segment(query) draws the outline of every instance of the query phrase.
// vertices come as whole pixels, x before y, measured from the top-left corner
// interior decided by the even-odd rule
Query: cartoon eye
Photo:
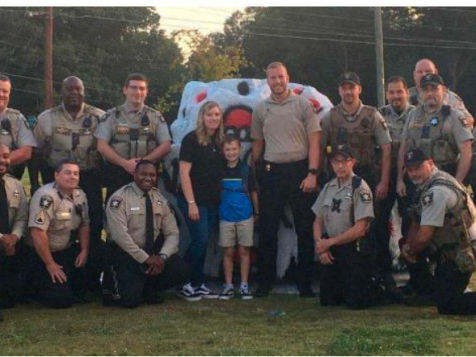
[[[237,86],[238,93],[243,96],[245,96],[249,95],[250,91],[250,88],[248,83],[244,81],[241,81]]]

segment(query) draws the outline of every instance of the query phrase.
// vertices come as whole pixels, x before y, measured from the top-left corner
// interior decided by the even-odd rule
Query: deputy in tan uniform
[[[33,196],[30,203],[30,213],[28,226],[30,230],[30,234],[26,242],[32,249],[27,250],[27,262],[29,262],[29,273],[31,281],[35,287],[34,291],[40,301],[54,308],[63,308],[70,307],[77,298],[81,298],[84,291],[84,281],[81,277],[82,269],[88,260],[89,234],[89,220],[87,199],[85,193],[77,187],[80,173],[78,164],[71,162],[64,162],[57,166],[55,174],[55,182],[44,185]]]
[[[11,85],[10,79],[6,76],[0,74],[0,143],[6,145],[10,150],[10,158],[11,164],[9,172],[13,173],[20,180],[23,173],[23,164],[31,158],[33,148],[37,146],[36,141],[30,129],[26,118],[17,110],[8,108],[8,104],[10,99]]]
[[[361,82],[359,76],[351,71],[340,76],[338,89],[341,99],[341,103],[335,107],[322,119],[322,145],[323,151],[329,146],[344,144],[348,146],[356,160],[354,171],[358,176],[362,177],[372,190],[374,198],[374,208],[376,216],[370,227],[369,240],[374,254],[372,258],[383,277],[387,295],[391,299],[399,300],[399,293],[394,282],[391,269],[391,261],[388,244],[388,217],[382,215],[390,184],[391,152],[391,138],[387,124],[376,108],[362,104],[360,97],[362,90]]]
[[[126,97],[126,103],[109,110],[102,119],[96,134],[98,141],[98,150],[106,161],[105,171],[107,191],[106,202],[112,193],[131,181],[137,162],[142,159],[157,163],[169,153],[171,148],[171,139],[166,122],[161,113],[145,105],[145,101],[148,93],[148,80],[143,74],[132,74],[127,77],[122,91]]]
[[[356,161],[352,155],[351,150],[343,145],[331,147],[329,154],[330,161],[336,177],[326,184],[312,208],[316,216],[314,223],[315,250],[322,264],[320,282],[320,304],[324,306],[345,304],[352,309],[358,309],[372,306],[377,300],[377,284],[372,284],[371,266],[369,256],[363,253],[361,246],[366,239],[366,235],[370,224],[374,217],[372,198],[372,193],[366,182],[352,172]]]
[[[440,76],[433,74],[429,74],[421,78],[421,94],[425,104],[419,106],[409,114],[402,136],[402,142],[400,146],[398,162],[398,176],[397,191],[399,195],[404,196],[406,192],[403,180],[404,155],[409,149],[420,148],[432,159],[438,168],[451,174],[462,183],[469,171],[471,165],[473,136],[466,116],[459,111],[443,103],[444,84]]]
[[[404,235],[408,232],[409,222],[408,210],[411,204],[411,200],[407,196],[401,197],[396,194],[397,178],[397,166],[399,148],[404,127],[410,113],[415,107],[409,103],[409,93],[406,80],[400,76],[391,76],[386,83],[386,97],[388,104],[378,109],[380,113],[386,121],[392,140],[391,172],[389,190],[387,197],[383,202],[381,215],[382,219],[382,223],[387,225],[390,218],[391,212],[396,200],[398,200],[398,208],[402,221],[402,234]],[[386,235],[387,247],[390,240],[390,232],[387,230],[382,230]],[[406,177],[405,182],[409,188],[411,181]],[[385,261],[388,264],[392,263],[390,255]],[[391,271],[391,266],[387,266],[387,271]],[[386,253],[390,254],[388,248]],[[414,186],[410,188],[414,190]]]
[[[422,97],[421,92],[422,87],[420,82],[422,77],[428,74],[434,74],[439,75],[438,70],[435,64],[431,60],[427,59],[421,59],[416,63],[413,75],[415,87],[410,88],[410,103],[415,106],[420,105],[425,103]],[[443,103],[452,107],[462,112],[467,119],[468,123],[470,127],[474,127],[474,119],[473,117],[466,108],[464,102],[458,95],[447,88],[444,88],[443,95]]]
[[[106,210],[111,249],[111,270],[106,270],[103,282],[104,301],[105,305],[116,304],[125,307],[132,308],[138,306],[143,300],[147,303],[152,304],[159,303],[163,301],[159,293],[174,286],[182,285],[190,279],[188,267],[178,255],[179,232],[172,208],[164,197],[156,187],[157,179],[157,172],[154,162],[143,160],[137,163],[133,182],[116,191],[108,202]]]
[[[28,203],[22,183],[7,173],[10,162],[10,149],[5,145],[0,143],[0,310],[7,308],[13,307],[21,296],[19,281],[19,267],[21,266],[18,248],[18,244],[23,235],[26,227],[28,216]]]
[[[40,114],[34,133],[38,143],[37,153],[42,161],[42,171],[43,183],[49,183],[54,181],[54,173],[57,166],[66,160],[72,160],[78,163],[80,168],[80,180],[79,185],[86,194],[91,217],[90,238],[90,250],[88,266],[89,288],[93,291],[100,291],[99,277],[103,269],[104,251],[104,244],[101,239],[103,220],[103,210],[102,183],[100,167],[103,162],[97,150],[97,141],[94,135],[97,129],[100,118],[104,115],[104,111],[84,103],[85,89],[81,79],[72,75],[63,81],[62,88],[62,104]]]
[[[475,223],[476,215],[476,210],[465,188],[454,177],[436,168],[433,162],[424,151],[416,148],[407,152],[404,159],[406,169],[411,180],[420,187],[420,195],[415,210],[414,219],[408,235],[401,249],[402,257],[407,260],[410,266],[415,264],[419,255],[423,253],[437,263],[435,272],[436,290],[434,295],[439,312],[443,314],[476,315],[476,292],[465,293],[473,272],[476,271],[476,237],[470,235],[469,228]]]
[[[260,241],[259,245],[260,279],[256,297],[266,297],[273,286],[276,274],[277,235],[284,206],[289,202],[292,210],[295,228],[298,238],[298,262],[297,284],[301,297],[314,297],[311,287],[312,272],[314,259],[312,235],[312,223],[315,217],[310,209],[316,198],[317,177],[320,153],[320,124],[313,106],[305,98],[296,95],[288,88],[289,78],[286,67],[282,63],[274,62],[267,66],[267,82],[271,91],[270,97],[259,103],[253,111],[251,130],[251,136],[253,140],[252,153],[252,165],[254,170],[264,150],[264,160],[261,189]]]

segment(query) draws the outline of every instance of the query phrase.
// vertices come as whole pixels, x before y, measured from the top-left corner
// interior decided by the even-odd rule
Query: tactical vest
[[[94,135],[99,122],[99,116],[92,106],[84,104],[84,119],[75,123],[66,117],[62,106],[58,106],[50,110],[52,135],[45,140],[45,159],[50,167],[55,168],[61,161],[68,160],[78,161],[81,171],[85,171],[98,168],[100,157],[97,151],[97,146],[96,139]]]
[[[18,110],[7,108],[3,114],[0,123],[0,143],[6,145],[10,150],[14,150],[18,148],[16,140],[18,136],[20,113]]]
[[[376,141],[374,134],[376,125],[381,125],[375,121],[375,115],[376,109],[365,105],[355,121],[349,122],[342,111],[338,106],[331,109],[330,132],[330,139],[327,141],[334,145],[346,144],[349,147],[357,161],[355,169],[365,170],[368,175],[376,174],[379,170],[380,166],[379,164],[380,158],[377,152]]]
[[[443,227],[436,229],[428,247],[430,251],[434,252],[442,258],[454,261],[458,266],[461,271],[466,273],[476,271],[476,262],[475,258],[476,250],[472,245],[469,230],[476,218],[468,207],[469,195],[465,188],[455,179],[450,175],[442,171],[438,171],[421,189],[421,194],[416,209],[417,216],[420,216],[423,209],[425,193],[431,188],[437,186],[444,186],[449,188],[455,192],[457,196],[457,203],[445,216]]]
[[[452,133],[452,128],[448,120],[451,113],[451,108],[444,104],[441,109],[431,117],[427,118],[424,110],[424,106],[420,106],[415,109],[414,121],[408,124],[406,146],[407,150],[418,148],[422,149],[427,155],[432,158],[438,168],[442,168],[448,165],[455,165],[459,154],[459,150],[454,140]]]
[[[157,145],[156,131],[159,124],[159,120],[162,120],[158,112],[146,106],[144,112],[140,118],[129,119],[125,111],[124,107],[118,107],[108,111],[108,115],[113,115],[113,123],[111,147],[123,158],[127,159],[144,157],[155,149]]]

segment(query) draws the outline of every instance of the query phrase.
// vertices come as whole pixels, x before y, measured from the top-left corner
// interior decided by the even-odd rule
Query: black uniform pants
[[[73,244],[70,248],[57,252],[52,252],[53,259],[57,264],[61,266],[67,277],[66,283],[53,282],[48,272],[44,263],[33,248],[25,248],[25,263],[28,287],[32,296],[41,302],[53,308],[67,308],[72,306],[76,297],[82,297],[86,291],[85,274],[85,268],[75,268],[75,262],[76,258],[79,253],[79,244]]]
[[[387,198],[376,204],[375,235],[376,233],[376,264],[382,274],[387,274],[392,272],[392,261],[389,249],[390,236],[389,221],[392,209],[396,201],[398,201],[398,209],[402,222],[401,232],[403,237],[407,235],[409,230],[410,222],[409,210],[412,203],[411,197],[415,197],[416,187],[406,175],[404,179],[407,190],[407,196],[403,197],[398,196],[396,189],[397,179],[396,172],[393,171],[391,176]]]
[[[464,292],[467,287],[471,277],[472,273],[462,273],[454,262],[447,260],[437,265],[435,275],[437,286],[436,294],[437,306],[439,313],[443,314],[460,315],[476,315],[476,292],[464,293]]]
[[[113,300],[119,305],[128,308],[132,308],[136,307],[143,301],[153,301],[159,293],[173,287],[182,285],[189,281],[190,277],[190,270],[188,264],[185,263],[179,255],[175,254],[170,257],[166,262],[165,267],[162,273],[155,276],[146,275],[147,265],[139,263],[128,254],[122,251],[119,247],[111,250],[111,270],[105,272],[104,281],[104,292],[112,295]],[[106,275],[111,273],[111,277]]]
[[[351,309],[361,309],[375,305],[379,298],[379,292],[377,284],[373,279],[372,270],[369,257],[357,252],[355,244],[351,243],[346,245],[334,246],[329,250],[335,259],[333,265],[322,265],[320,271],[320,305],[327,306],[339,305],[344,303]]]
[[[277,236],[283,211],[286,203],[290,203],[294,221],[294,225],[298,238],[298,251],[297,284],[299,290],[309,289],[311,283],[314,258],[313,223],[315,216],[311,208],[316,199],[316,193],[304,193],[299,187],[308,174],[308,159],[288,164],[281,164],[265,163],[265,170],[263,174],[261,183],[260,238],[258,252],[258,265],[260,273],[260,285],[268,289],[272,287],[276,276]]]
[[[102,239],[102,234],[104,213],[101,172],[98,168],[97,170],[81,171],[79,185],[86,195],[88,203],[90,222],[90,237],[88,263],[86,267],[88,279],[88,285],[91,290],[100,291],[100,282],[99,284],[100,275],[104,267],[105,243]],[[47,183],[54,181],[54,169],[50,167],[45,167],[43,173],[43,180]]]

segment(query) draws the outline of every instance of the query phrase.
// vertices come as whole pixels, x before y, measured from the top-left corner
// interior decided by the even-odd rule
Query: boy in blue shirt
[[[227,300],[234,296],[234,288],[232,280],[233,270],[233,257],[237,243],[240,260],[240,268],[241,276],[240,295],[243,300],[253,299],[248,286],[248,281],[250,265],[250,248],[253,244],[254,215],[257,219],[259,210],[256,184],[249,166],[240,160],[241,144],[239,138],[232,135],[226,135],[223,146],[223,152],[228,164],[221,182],[222,194],[219,208],[220,222],[220,230],[219,245],[224,248],[224,254],[223,263],[225,279],[224,288],[218,299]]]

